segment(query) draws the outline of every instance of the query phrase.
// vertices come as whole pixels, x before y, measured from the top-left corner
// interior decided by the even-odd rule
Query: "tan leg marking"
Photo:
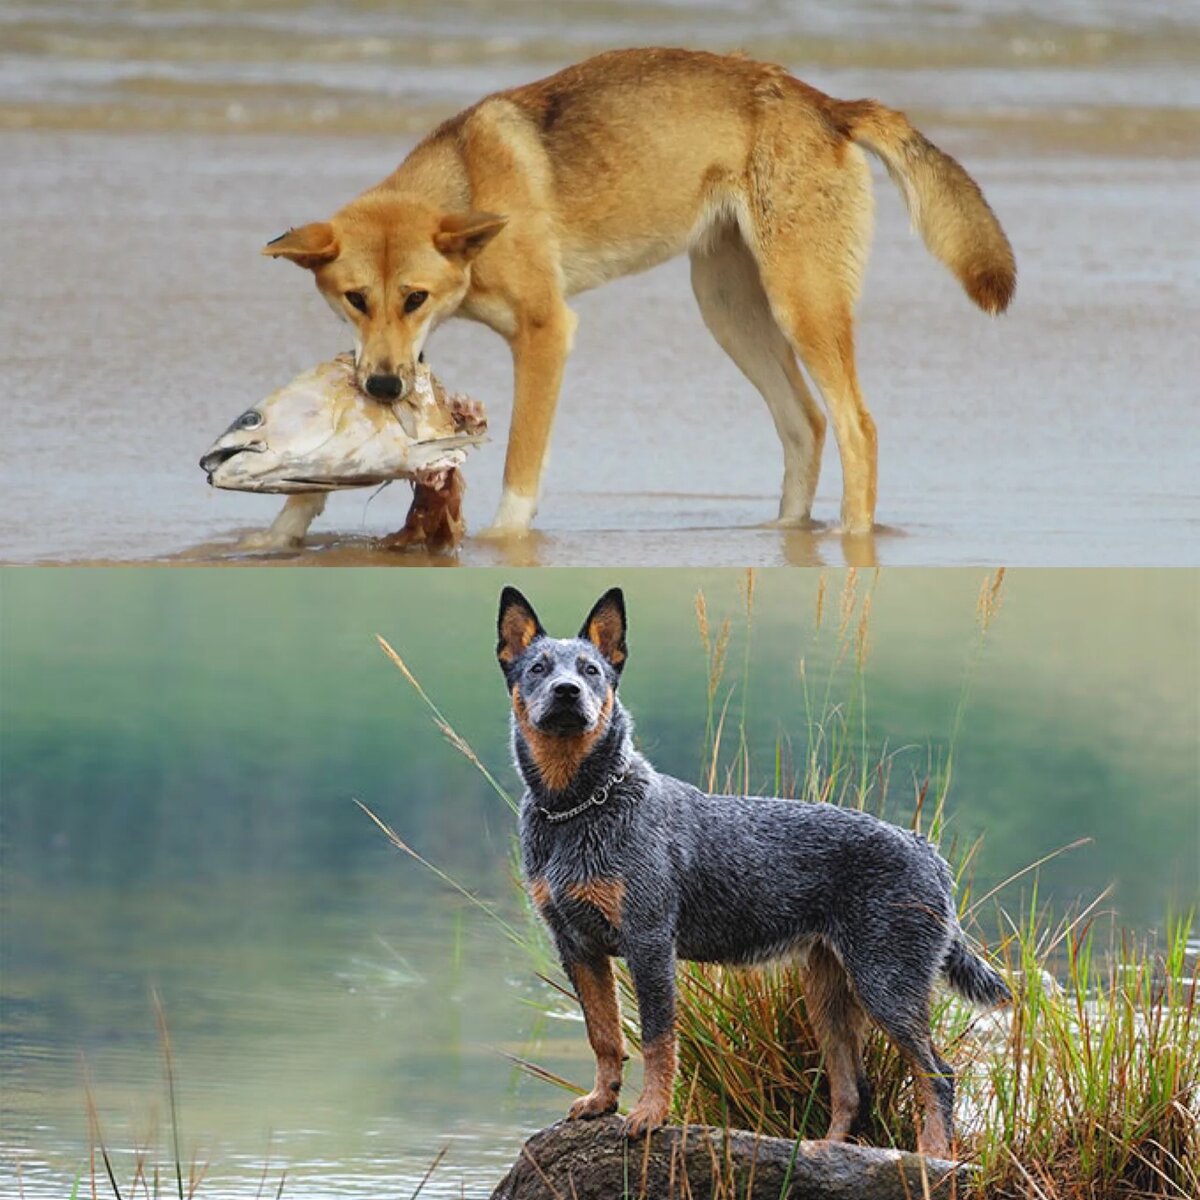
[[[609,924],[615,928],[620,928],[625,891],[624,882],[618,879],[597,878],[580,884],[569,885],[566,890],[571,898],[588,904],[599,910]]]
[[[913,1074],[917,1097],[923,1113],[923,1122],[918,1133],[918,1153],[947,1160],[951,1154],[951,1140],[932,1080],[928,1074],[913,1063]]]
[[[642,1094],[624,1123],[627,1136],[638,1137],[665,1124],[670,1110],[677,1062],[675,1033],[673,1031],[642,1047],[645,1077]]]
[[[833,1141],[843,1141],[848,1137],[858,1113],[859,1097],[857,1080],[861,1067],[861,1047],[867,1019],[851,992],[846,972],[837,958],[827,947],[817,942],[809,951],[804,983],[804,993],[809,1017],[824,1054],[824,1063],[830,1086],[831,1117],[826,1139]]]
[[[535,728],[529,718],[519,687],[514,687],[512,694],[513,707],[523,736],[543,781],[551,790],[560,791],[569,786],[583,761],[607,728],[613,710],[614,698],[610,688],[594,730],[571,736],[562,736],[547,734]]]
[[[606,957],[593,966],[577,965],[572,972],[573,982],[584,1013],[589,1042],[596,1059],[595,1081],[592,1092],[576,1100],[569,1110],[568,1119],[593,1118],[616,1110],[621,1084],[625,1049],[616,984],[610,959]]]

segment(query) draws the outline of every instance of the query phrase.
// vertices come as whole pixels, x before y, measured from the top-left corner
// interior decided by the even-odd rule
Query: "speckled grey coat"
[[[926,839],[863,812],[797,800],[711,795],[657,770],[634,748],[632,720],[614,693],[626,658],[624,602],[616,590],[601,599],[576,639],[549,639],[523,597],[507,588],[501,606],[501,662],[514,699],[513,752],[525,786],[520,813],[521,860],[567,971],[611,955],[625,958],[635,985],[644,1045],[673,1036],[676,959],[744,965],[824,950],[844,972],[850,987],[842,1007],[858,1006],[891,1037],[932,1085],[931,1096],[946,1127],[934,1141],[948,1140],[953,1076],[929,1040],[929,997],[940,973],[966,998],[991,1005],[1009,998],[1004,981],[967,947],[957,921],[950,868]],[[567,775],[548,755],[571,738],[592,738]],[[514,642],[508,635],[526,611],[531,622]],[[846,1035],[853,1033],[851,1014],[843,1014]],[[607,613],[608,627],[597,625],[596,612]]]

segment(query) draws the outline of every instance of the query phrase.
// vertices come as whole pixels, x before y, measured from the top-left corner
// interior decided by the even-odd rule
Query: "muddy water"
[[[909,233],[898,195],[878,172],[878,232],[860,314],[859,369],[881,436],[879,536],[843,541],[834,527],[841,487],[835,450],[829,445],[814,515],[829,526],[787,534],[760,527],[774,516],[782,463],[766,408],[703,330],[680,262],[577,299],[581,325],[560,409],[537,537],[510,546],[468,541],[457,561],[467,564],[730,564],[893,563],[1168,564],[1197,561],[1196,427],[1189,347],[1200,305],[1200,165],[1200,24],[1189,6],[989,3],[809,5],[595,2],[314,5],[283,0],[8,4],[0,14],[5,287],[0,298],[0,379],[6,412],[0,467],[0,561],[238,562],[237,534],[270,521],[276,500],[209,492],[194,461],[230,417],[310,363],[345,348],[345,337],[300,271],[256,256],[261,243],[293,223],[321,216],[390,170],[420,129],[490,89],[537,75],[598,48],[634,41],[746,46],[841,96],[872,93],[905,108],[979,177],[1016,245],[1021,273],[1015,310],[999,322],[982,318]],[[468,523],[480,530],[494,513],[510,409],[510,365],[504,345],[484,329],[452,323],[429,346],[438,373],[489,404],[494,441],[469,462]],[[334,497],[307,553],[281,561],[319,564],[429,561],[379,556],[370,539],[401,524],[408,497],[399,485],[374,498],[361,491]]]

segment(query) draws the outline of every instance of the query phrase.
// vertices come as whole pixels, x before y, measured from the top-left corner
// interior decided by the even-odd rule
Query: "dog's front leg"
[[[675,954],[673,941],[665,937],[627,946],[625,955],[632,977],[637,998],[641,1028],[644,1077],[642,1094],[625,1121],[626,1136],[638,1137],[661,1126],[666,1122],[672,1099],[676,1065],[675,1000]]]
[[[583,1010],[588,1038],[596,1060],[594,1090],[574,1102],[568,1113],[568,1119],[589,1119],[615,1111],[618,1104],[625,1053],[618,997],[610,957],[602,955],[593,960],[571,963],[568,971]]]
[[[266,551],[298,548],[302,546],[309,527],[314,519],[323,512],[327,498],[327,493],[302,493],[290,495],[269,529],[246,535],[238,544],[238,549],[246,551]]]
[[[545,312],[521,318],[510,341],[514,364],[514,403],[505,464],[503,492],[495,521],[488,534],[501,536],[527,532],[536,513],[548,445],[566,360],[571,346],[576,320],[574,314],[560,301]]]

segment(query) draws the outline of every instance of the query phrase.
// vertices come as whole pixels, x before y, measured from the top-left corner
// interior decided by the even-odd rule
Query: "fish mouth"
[[[214,484],[214,474],[229,460],[242,453],[263,453],[266,449],[266,444],[261,442],[255,442],[240,446],[215,447],[204,455],[199,461],[199,466],[207,474],[207,480],[210,485]]]

